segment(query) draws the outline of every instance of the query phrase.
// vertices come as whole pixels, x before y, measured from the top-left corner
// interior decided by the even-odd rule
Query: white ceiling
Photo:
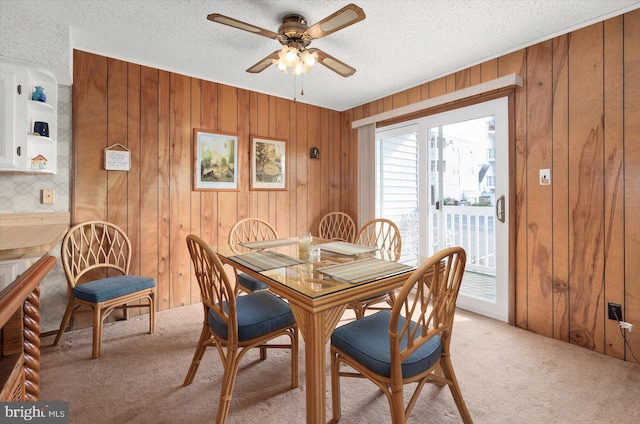
[[[352,0],[366,12],[366,19],[347,28],[312,42],[311,47],[316,47],[356,68],[356,74],[346,79],[318,64],[303,77],[304,95],[300,96],[300,77],[296,96],[299,101],[340,111],[386,96],[519,49],[640,7],[638,0],[466,0]],[[34,18],[34,26],[53,24],[70,27],[71,48],[82,50],[204,79],[290,99],[294,97],[294,76],[280,73],[272,65],[260,74],[249,74],[244,71],[281,46],[277,41],[206,20],[208,13],[219,13],[276,32],[284,15],[296,12],[306,17],[310,26],[346,5],[348,1],[322,0],[304,1],[188,0],[2,0],[0,5],[10,3]]]

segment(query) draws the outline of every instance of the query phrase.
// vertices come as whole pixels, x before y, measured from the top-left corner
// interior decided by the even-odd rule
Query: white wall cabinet
[[[0,171],[28,172],[37,173],[57,173],[57,119],[58,85],[55,76],[47,71],[4,62],[0,62],[0,92],[1,96],[0,107],[1,124],[0,155]],[[48,137],[35,133],[36,122],[46,123],[48,127]],[[31,100],[36,87],[42,87],[47,101]]]

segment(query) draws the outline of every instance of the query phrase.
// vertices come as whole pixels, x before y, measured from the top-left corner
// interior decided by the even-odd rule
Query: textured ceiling
[[[294,93],[294,76],[280,73],[272,65],[260,74],[248,74],[245,70],[281,46],[277,41],[209,21],[205,17],[211,13],[219,13],[276,32],[284,15],[296,12],[306,17],[310,26],[346,5],[347,1],[316,0],[312,1],[280,1],[108,0],[0,0],[5,13],[8,5],[21,9],[28,16],[34,16],[33,24],[42,28],[48,24],[70,28],[71,48],[82,50],[200,78],[290,99],[295,95],[299,101],[341,111],[417,85],[570,31],[640,7],[640,2],[635,0],[538,0],[439,1],[435,0],[354,0],[366,12],[366,19],[347,28],[312,42],[311,47],[316,47],[356,68],[355,76],[344,78],[317,64],[301,79],[296,77],[297,89]],[[304,85],[304,96],[300,95],[300,84]]]

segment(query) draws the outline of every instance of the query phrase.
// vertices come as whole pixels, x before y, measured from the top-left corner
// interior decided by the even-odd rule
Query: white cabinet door
[[[1,118],[0,125],[0,170],[21,170],[26,168],[27,152],[26,146],[27,124],[25,117],[27,113],[27,96],[29,96],[27,85],[27,68],[16,65],[0,63],[0,114]]]

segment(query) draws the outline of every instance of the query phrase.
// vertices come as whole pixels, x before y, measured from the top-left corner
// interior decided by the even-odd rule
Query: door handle
[[[503,223],[505,223],[505,195],[501,195],[496,202],[496,215],[499,221]]]

